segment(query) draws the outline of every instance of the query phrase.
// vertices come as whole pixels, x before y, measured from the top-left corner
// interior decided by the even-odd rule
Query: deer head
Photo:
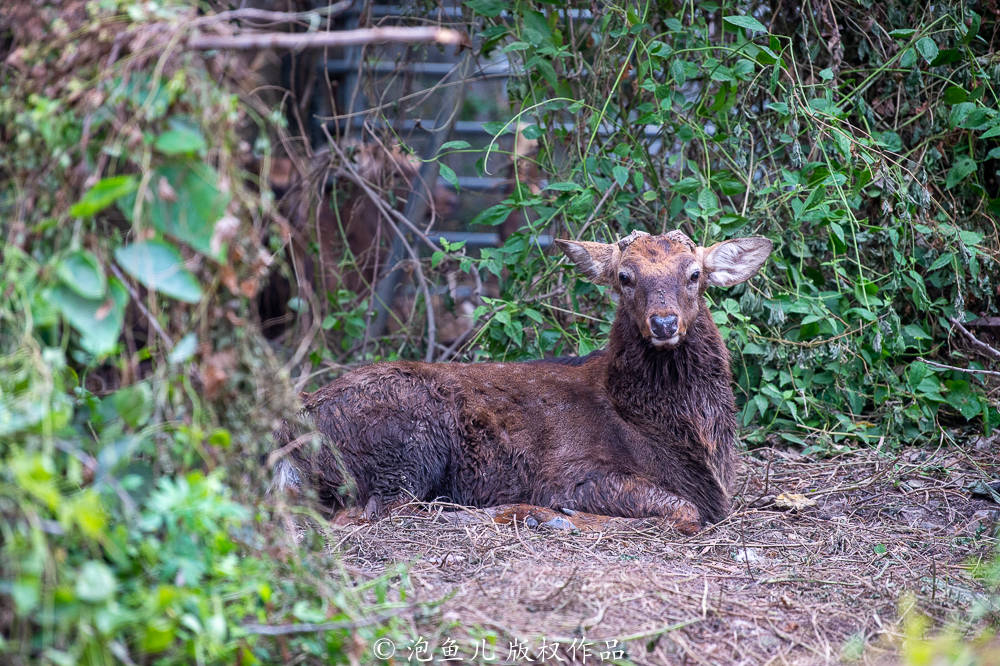
[[[608,244],[584,241],[556,240],[559,246],[588,278],[596,284],[610,286],[620,295],[618,316],[627,315],[634,321],[642,338],[655,348],[665,350],[672,349],[682,343],[690,327],[696,319],[704,302],[703,293],[708,285],[727,287],[743,282],[756,274],[773,249],[772,241],[762,237],[747,237],[720,242],[708,247],[696,246],[683,232],[676,230],[656,237],[636,230],[616,243]]]

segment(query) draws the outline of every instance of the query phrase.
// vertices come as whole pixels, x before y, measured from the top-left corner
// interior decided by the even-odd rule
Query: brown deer
[[[726,517],[736,461],[734,447],[736,425],[728,354],[702,295],[708,285],[731,286],[751,278],[767,259],[773,243],[762,237],[741,238],[699,248],[679,230],[656,237],[637,231],[616,243],[557,241],[564,252],[594,283],[612,287],[620,299],[607,348],[583,357],[512,363],[427,363],[402,361],[376,364],[353,370],[307,397],[304,404],[320,435],[295,438],[286,423],[275,433],[279,444],[277,486],[310,482],[330,509],[354,504],[372,518],[411,500],[442,498],[473,507],[517,506],[493,512],[497,515],[545,522],[563,508],[570,520],[560,517],[550,523],[580,526],[588,521],[580,512],[625,517],[663,517],[685,532]]]

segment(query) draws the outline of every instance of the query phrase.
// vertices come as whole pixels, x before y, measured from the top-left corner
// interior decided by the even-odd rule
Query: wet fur
[[[694,505],[702,522],[714,522],[726,517],[736,461],[734,405],[728,354],[702,296],[703,284],[686,319],[687,336],[672,350],[655,349],[636,325],[638,314],[625,301],[619,306],[607,349],[582,357],[513,363],[437,364],[404,361],[371,365],[352,371],[306,398],[305,408],[322,437],[296,445],[287,423],[275,434],[305,481],[317,489],[322,502],[332,509],[347,505],[363,506],[373,516],[412,499],[440,499],[480,507],[522,503],[626,517],[671,516]]]

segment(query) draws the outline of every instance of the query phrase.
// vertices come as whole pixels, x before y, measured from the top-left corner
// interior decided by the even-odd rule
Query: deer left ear
[[[707,248],[698,247],[696,251],[698,258],[707,274],[708,283],[718,286],[728,287],[745,281],[755,275],[772,251],[773,245],[772,241],[763,237],[748,237],[717,243]]]

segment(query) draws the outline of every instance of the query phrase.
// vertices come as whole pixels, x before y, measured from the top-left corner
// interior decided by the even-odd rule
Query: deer
[[[729,287],[752,278],[763,265],[774,246],[766,237],[745,237],[699,247],[679,229],[657,236],[636,230],[613,244],[569,239],[556,242],[566,256],[592,283],[610,288],[619,299],[606,348],[581,356],[519,362],[437,363],[394,361],[358,367],[304,398],[304,411],[318,432],[297,437],[286,420],[275,431],[275,486],[296,490],[305,483],[313,487],[321,504],[332,511],[352,507],[375,520],[414,500],[445,499],[453,503],[488,509],[498,522],[521,520],[529,524],[584,529],[598,517],[655,518],[687,534],[728,515],[736,468],[736,420],[728,353],[703,295],[709,286]]]

